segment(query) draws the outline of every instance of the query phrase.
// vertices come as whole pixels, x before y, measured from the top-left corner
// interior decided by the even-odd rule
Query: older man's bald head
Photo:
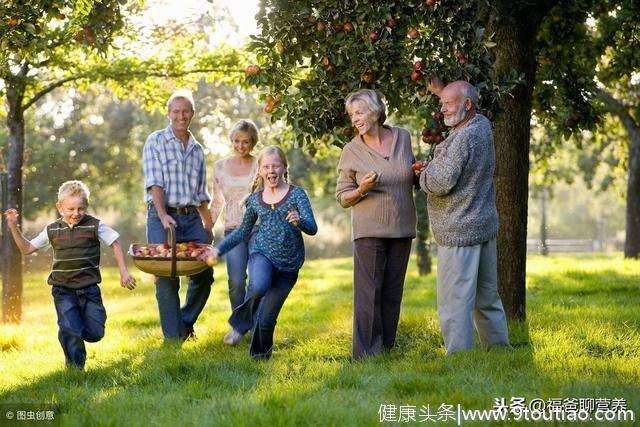
[[[476,107],[478,100],[478,96],[476,88],[472,85],[465,81],[455,81],[444,87],[440,94],[441,106],[441,110],[444,115],[444,122],[446,126],[458,127],[463,125],[476,115]]]
[[[472,102],[474,107],[478,105],[478,92],[476,88],[472,85],[466,81],[459,80],[451,83],[446,86],[443,90],[443,94],[446,92],[450,96],[468,98]]]

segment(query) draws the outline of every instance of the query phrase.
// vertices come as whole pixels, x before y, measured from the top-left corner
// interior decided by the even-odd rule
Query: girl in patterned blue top
[[[317,227],[309,200],[304,190],[287,182],[287,161],[284,152],[277,146],[269,146],[262,151],[258,158],[258,171],[251,193],[246,201],[246,209],[241,225],[208,254],[215,258],[227,252],[249,236],[255,224],[255,243],[250,250],[249,269],[249,284],[244,302],[233,311],[228,321],[233,329],[225,336],[224,342],[231,345],[237,344],[246,333],[253,328],[250,353],[253,358],[270,358],[272,350],[274,331],[278,315],[289,293],[297,281],[298,273],[304,262],[305,256],[302,234],[316,235]]]

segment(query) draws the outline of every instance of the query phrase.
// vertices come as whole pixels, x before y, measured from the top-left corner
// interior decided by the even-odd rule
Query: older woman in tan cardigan
[[[359,134],[344,147],[339,164],[339,176],[336,189],[336,199],[344,208],[351,208],[352,228],[352,237],[354,248],[354,312],[352,357],[356,359],[376,354],[394,346],[399,318],[405,275],[411,248],[411,241],[415,237],[416,217],[413,195],[413,173],[411,167],[415,159],[412,153],[410,134],[404,129],[384,125],[386,117],[386,107],[382,94],[373,90],[363,89],[349,95],[344,103],[353,123]]]

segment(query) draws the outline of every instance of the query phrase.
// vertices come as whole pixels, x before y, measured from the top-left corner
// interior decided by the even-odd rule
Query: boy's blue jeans
[[[273,345],[273,336],[279,313],[287,297],[297,280],[298,271],[292,272],[279,271],[263,254],[255,253],[250,256],[249,265],[249,285],[244,302],[234,310],[229,320],[230,325],[237,331],[244,334],[253,328],[253,332],[250,350],[251,356],[255,358],[270,358]]]
[[[156,297],[158,304],[161,327],[165,340],[180,339],[185,340],[193,331],[193,326],[204,307],[210,294],[213,281],[213,271],[210,267],[199,273],[190,277],[184,305],[180,308],[180,298],[179,294],[180,284],[180,278],[172,279],[168,277],[157,277],[156,284]],[[210,243],[199,214],[193,213],[186,215],[178,215],[170,214],[177,224],[175,231],[176,242],[185,242]],[[167,243],[167,232],[163,227],[154,207],[150,206],[148,210],[147,221],[147,239],[149,243]]]
[[[247,268],[249,257],[249,249],[252,243],[252,236],[247,240],[240,243],[224,255],[225,259],[228,277],[228,285],[231,308],[233,310],[243,303],[246,295]],[[236,230],[232,228],[224,230],[224,238]]]
[[[58,337],[63,349],[67,366],[73,366],[83,369],[86,361],[86,350],[84,342],[97,342],[104,338],[106,317],[106,312],[102,300],[100,288],[95,284],[81,289],[71,289],[58,286],[52,286],[52,294],[57,314],[59,330]]]

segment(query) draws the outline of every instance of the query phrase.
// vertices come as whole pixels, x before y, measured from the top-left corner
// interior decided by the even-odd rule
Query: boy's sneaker
[[[233,346],[237,345],[241,340],[243,336],[243,334],[241,334],[234,329],[231,330],[231,331],[227,333],[224,337],[223,342],[228,345]]]

